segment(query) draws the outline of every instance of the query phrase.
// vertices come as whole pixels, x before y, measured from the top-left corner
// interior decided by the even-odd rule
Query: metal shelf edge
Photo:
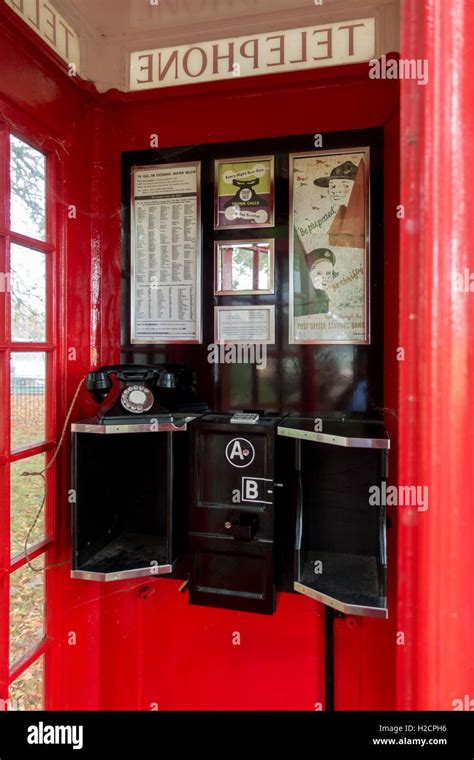
[[[388,619],[388,608],[371,607],[362,605],[356,605],[348,604],[310,588],[298,582],[294,582],[294,590],[324,604],[345,614],[381,618]]]
[[[278,426],[277,431],[278,435],[303,440],[311,440],[317,442],[346,447],[357,448],[386,449],[390,449],[390,441],[387,437],[382,439],[376,438],[352,438],[341,436],[337,436],[325,433],[288,428]]]
[[[107,434],[149,433],[174,432],[181,432],[187,430],[187,423],[181,426],[176,426],[171,423],[154,424],[110,425],[91,424],[81,423],[73,423],[71,426],[71,432],[76,433]]]
[[[172,573],[176,563],[164,565],[142,568],[132,570],[103,573],[91,571],[79,570],[71,570],[71,578],[76,579],[88,580],[104,582],[108,582],[132,578],[155,576]]]

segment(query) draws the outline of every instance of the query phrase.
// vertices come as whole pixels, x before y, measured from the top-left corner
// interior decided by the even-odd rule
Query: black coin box
[[[275,608],[274,555],[274,527],[277,490],[283,485],[275,482],[276,463],[276,435],[279,417],[263,417],[255,424],[232,423],[230,415],[211,414],[196,420],[191,427],[191,482],[189,528],[190,546],[192,553],[189,602],[195,604],[271,614]]]

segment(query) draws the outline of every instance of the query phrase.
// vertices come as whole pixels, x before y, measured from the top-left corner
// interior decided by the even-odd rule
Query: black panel
[[[272,545],[256,541],[240,542],[229,539],[221,539],[212,537],[192,536],[191,541],[193,560],[189,593],[189,600],[191,604],[210,606],[267,614],[272,614],[275,607],[275,588],[273,582],[273,558]]]
[[[274,513],[278,502],[275,498],[274,472],[277,419],[262,419],[255,425],[232,424],[229,416],[206,415],[191,425],[191,445],[190,544],[193,555],[190,584],[190,603],[267,613],[273,612],[275,597],[273,570]]]
[[[289,232],[288,227],[289,206],[288,155],[293,152],[314,151],[314,134],[231,143],[223,143],[123,153],[123,203],[122,360],[127,362],[156,363],[167,361],[180,362],[196,370],[199,395],[212,409],[226,411],[231,409],[256,408],[279,413],[294,411],[303,412],[338,410],[366,412],[383,406],[383,226],[382,129],[323,134],[323,149],[370,146],[371,186],[371,345],[288,345]],[[130,261],[129,238],[130,203],[130,170],[133,165],[201,160],[202,184],[202,265],[203,345],[130,346]],[[214,159],[275,154],[276,228],[261,229],[213,230]],[[276,307],[276,344],[268,347],[267,369],[258,369],[252,364],[208,364],[207,346],[214,342],[214,305],[256,305],[273,303]],[[214,240],[275,237],[275,295],[214,297]]]
[[[352,449],[319,443],[303,441],[301,445],[303,514],[304,527],[303,546],[335,552],[366,555],[375,555],[378,550],[378,510],[369,504],[369,487],[378,483],[379,454],[369,449]]]
[[[267,436],[253,433],[249,442],[249,446],[245,448],[248,439],[243,433],[237,434],[234,428],[230,432],[205,428],[199,438],[199,446],[197,452],[199,465],[198,492],[197,496],[199,505],[233,505],[232,498],[233,491],[242,487],[242,478],[264,478],[273,477],[273,472],[269,473],[268,462],[268,441]],[[250,450],[252,446],[255,453],[254,461],[246,467],[233,466],[227,461],[226,452],[239,462],[245,459],[245,453]],[[273,501],[272,496],[262,492],[262,498]],[[248,502],[243,506],[252,506],[252,502]]]

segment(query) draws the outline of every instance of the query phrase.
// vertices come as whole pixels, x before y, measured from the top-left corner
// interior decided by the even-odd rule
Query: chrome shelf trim
[[[294,582],[294,590],[305,595],[330,607],[346,614],[351,615],[367,616],[386,619],[388,618],[388,612],[387,608],[372,607],[363,605],[348,604],[328,596],[298,582]]]
[[[309,431],[292,428],[282,427],[278,426],[277,431],[278,435],[301,440],[307,440],[334,445],[346,447],[357,448],[386,449],[390,449],[390,440],[387,438],[353,438],[335,435],[319,432]]]
[[[187,423],[177,426],[172,423],[163,423],[119,425],[109,425],[78,423],[71,424],[71,432],[76,433],[107,434],[150,433],[173,432],[187,431]]]
[[[176,563],[163,565],[109,573],[105,573],[81,570],[71,570],[71,578],[76,579],[88,580],[104,582],[108,582],[132,578],[156,576],[172,573]]]

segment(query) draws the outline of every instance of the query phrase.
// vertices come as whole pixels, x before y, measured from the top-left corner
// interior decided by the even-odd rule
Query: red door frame
[[[16,125],[24,126],[30,135],[48,139],[44,144],[58,162],[55,192],[57,211],[57,239],[58,253],[55,288],[58,298],[57,352],[61,359],[57,364],[57,420],[61,426],[79,381],[96,361],[101,361],[100,318],[92,319],[92,292],[97,303],[101,296],[96,267],[91,267],[91,248],[100,262],[100,239],[97,229],[103,218],[102,209],[98,208],[96,191],[101,173],[100,162],[99,97],[93,85],[80,79],[68,76],[67,65],[9,8],[0,1],[0,45],[1,95],[0,107]],[[47,562],[58,566],[48,570],[49,632],[52,640],[46,670],[46,709],[98,709],[100,688],[98,631],[100,620],[100,592],[95,585],[70,580],[70,523],[67,496],[69,487],[69,446],[67,436],[54,468],[56,482],[55,541]],[[75,416],[84,418],[90,416],[92,404],[83,393],[76,404]],[[6,643],[0,632],[0,658],[8,664]],[[2,394],[6,386],[6,377],[0,377]],[[76,212],[71,216],[67,215],[70,207]],[[56,441],[61,430],[54,430]],[[3,580],[0,574],[0,592]]]
[[[10,408],[10,383],[8,359],[12,351],[46,352],[45,411],[45,440],[11,453],[9,449],[10,429],[10,415],[5,415],[0,452],[2,503],[4,507],[10,500],[9,463],[24,461],[28,470],[28,457],[45,452],[45,464],[50,460],[58,435],[58,410],[63,407],[64,392],[58,379],[63,363],[61,314],[64,303],[64,294],[58,286],[60,274],[64,266],[63,251],[59,243],[64,222],[61,205],[57,201],[60,194],[62,172],[57,153],[57,139],[54,135],[46,136],[44,127],[0,96],[0,129],[2,164],[1,191],[4,195],[0,210],[1,264],[2,272],[9,272],[9,244],[16,243],[44,253],[48,259],[46,263],[46,340],[42,342],[11,342],[9,329],[10,319],[10,298],[3,295],[0,336],[2,393],[0,402],[3,410]],[[40,241],[11,231],[9,219],[9,136],[10,132],[46,156],[46,241]],[[1,606],[0,699],[7,700],[8,685],[21,675],[33,662],[43,655],[48,656],[54,641],[52,633],[55,611],[60,609],[56,604],[50,571],[45,572],[45,636],[10,669],[9,664],[9,579],[11,574],[27,564],[24,552],[10,559],[10,525],[9,512],[3,507],[0,516],[0,532]],[[31,562],[44,553],[46,566],[54,563],[57,507],[57,479],[54,467],[46,475],[47,499],[45,505],[45,538],[34,546],[27,555]],[[45,684],[48,670],[45,663]]]
[[[404,0],[402,18],[402,58],[427,60],[430,81],[424,87],[409,79],[401,82],[401,202],[405,209],[405,219],[401,221],[399,345],[405,348],[405,361],[400,362],[399,429],[399,484],[429,486],[429,510],[405,509],[400,518],[398,572],[398,628],[405,641],[398,648],[398,709],[469,709],[474,693],[474,662],[471,649],[474,632],[474,553],[472,545],[474,505],[472,474],[474,466],[474,435],[470,394],[474,372],[474,292],[454,293],[452,285],[454,273],[474,272],[472,189],[474,185],[474,162],[470,155],[474,141],[474,102],[472,86],[472,41],[474,37],[474,4],[468,0]]]

